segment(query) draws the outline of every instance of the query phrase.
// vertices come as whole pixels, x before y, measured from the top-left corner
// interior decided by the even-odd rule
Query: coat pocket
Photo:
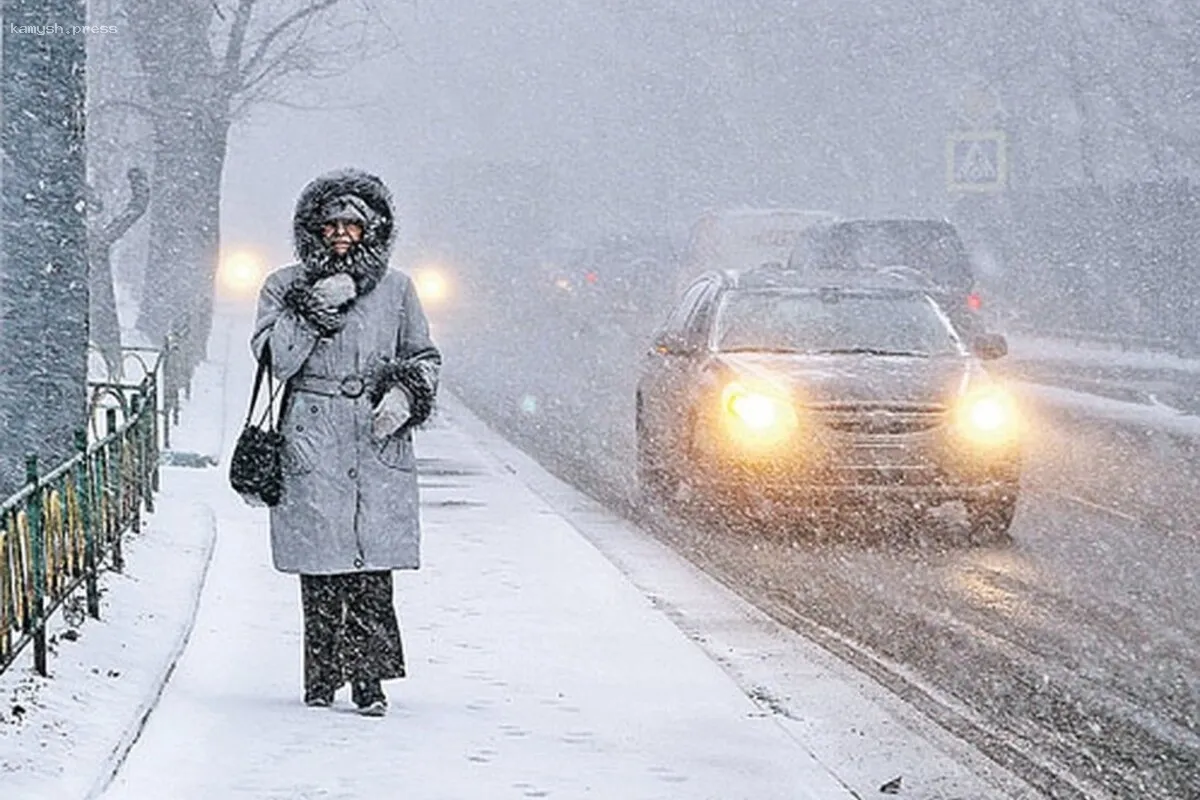
[[[308,474],[315,469],[320,448],[322,424],[325,411],[316,404],[297,403],[293,407],[292,413],[288,414],[283,428],[284,442],[282,457],[282,473],[293,476]]]
[[[372,440],[372,446],[377,457],[382,464],[392,469],[403,470],[412,470],[415,466],[415,461],[410,432],[406,432],[398,435],[394,434],[382,440]]]

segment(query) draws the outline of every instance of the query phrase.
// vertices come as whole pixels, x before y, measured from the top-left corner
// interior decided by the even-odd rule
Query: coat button
[[[357,477],[357,470],[354,468],[350,468],[347,473],[349,478],[353,479]]]
[[[298,432],[302,432],[304,429],[303,425],[301,425],[297,424],[296,429]]]
[[[356,558],[354,561],[354,566],[357,568],[362,568],[364,565],[364,561],[360,558]]]
[[[315,405],[314,405],[310,407],[310,409],[311,413],[315,413],[314,414],[319,412],[319,407]]]

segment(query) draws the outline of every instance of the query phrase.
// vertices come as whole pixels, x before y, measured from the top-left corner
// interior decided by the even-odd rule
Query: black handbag
[[[274,413],[275,381],[269,369],[271,351],[266,346],[259,361],[247,417],[231,458],[229,476],[231,485],[249,504],[257,506],[276,506],[280,501],[283,489],[282,463],[284,442],[283,434],[278,430]],[[264,377],[268,384],[266,409],[255,423],[253,416]]]

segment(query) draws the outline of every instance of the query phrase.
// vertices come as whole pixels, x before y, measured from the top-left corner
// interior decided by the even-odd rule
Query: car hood
[[[752,382],[765,380],[787,390],[805,405],[841,404],[884,405],[909,405],[950,404],[970,387],[989,379],[977,360],[969,356],[912,357],[865,355],[815,355],[772,353],[721,353],[714,356],[715,364],[732,377]]]

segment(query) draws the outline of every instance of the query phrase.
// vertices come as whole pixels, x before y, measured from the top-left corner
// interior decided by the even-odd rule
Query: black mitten
[[[322,336],[329,337],[340,331],[345,323],[344,314],[336,309],[332,309],[324,305],[315,295],[311,284],[303,281],[296,281],[286,291],[283,298],[284,305],[312,324]]]

